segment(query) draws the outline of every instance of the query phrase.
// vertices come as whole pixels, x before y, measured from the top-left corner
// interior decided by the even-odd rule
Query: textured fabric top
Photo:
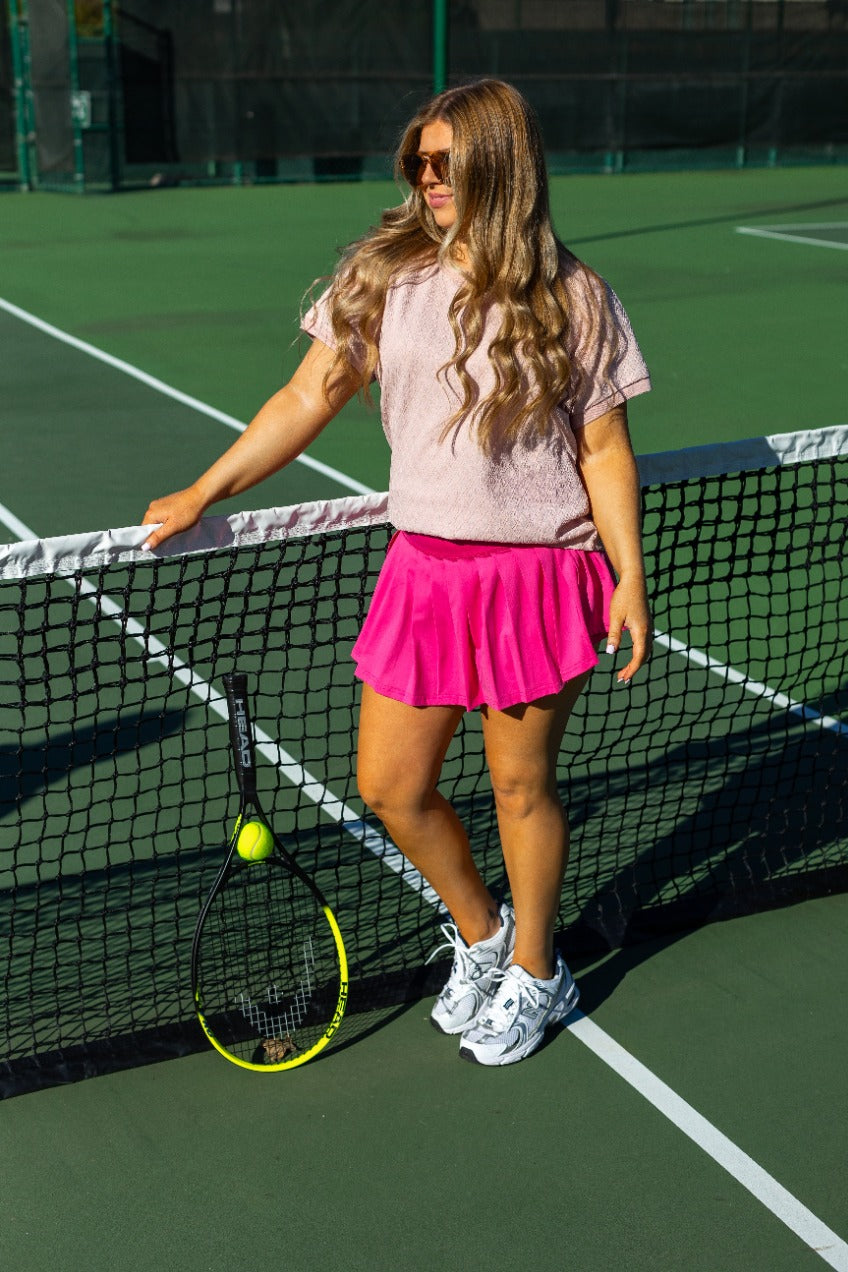
[[[383,428],[392,450],[388,512],[390,522],[401,530],[454,540],[550,544],[590,550],[601,546],[576,463],[574,431],[651,386],[648,372],[622,304],[606,283],[575,265],[567,280],[572,304],[568,354],[577,373],[575,392],[552,413],[544,438],[523,440],[493,457],[484,453],[468,423],[455,428],[443,441],[444,427],[462,401],[456,376],[438,372],[452,358],[456,344],[447,313],[462,276],[454,269],[437,265],[401,277],[389,287],[381,326],[377,378],[380,385]],[[487,353],[500,323],[494,306],[487,317],[483,340],[467,364],[482,399],[492,391],[496,379]],[[326,291],[303,319],[303,330],[332,348],[336,347]],[[590,287],[597,292],[607,316],[601,323],[591,321]]]

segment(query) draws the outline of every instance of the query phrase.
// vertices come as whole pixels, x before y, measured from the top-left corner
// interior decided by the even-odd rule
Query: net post
[[[15,138],[19,184],[22,190],[33,189],[29,149],[30,125],[27,93],[28,89],[27,26],[27,15],[16,0],[9,0],[9,27],[14,91],[15,115]]]
[[[67,0],[66,6],[67,18],[69,72],[71,97],[72,101],[79,96],[80,86],[76,13],[74,0]],[[71,109],[71,119],[73,146],[74,178],[74,189],[81,193],[85,193],[85,160],[81,121],[77,109]]]
[[[113,0],[103,0],[103,41],[106,73],[108,149],[110,187],[113,192],[119,191],[121,184],[120,121],[119,107],[120,85],[113,5]]]

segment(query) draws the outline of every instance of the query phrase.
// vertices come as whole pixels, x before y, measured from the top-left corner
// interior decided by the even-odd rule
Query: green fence
[[[403,122],[434,88],[487,74],[508,79],[526,93],[541,118],[553,171],[845,160],[848,156],[848,0],[446,0],[301,0],[295,5],[263,0],[5,0],[0,31],[0,181],[28,188],[88,190],[189,182],[348,179],[388,175],[388,158]]]

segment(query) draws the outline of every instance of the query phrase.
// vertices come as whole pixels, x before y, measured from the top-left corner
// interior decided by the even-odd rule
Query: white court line
[[[848,1245],[752,1159],[596,1024],[578,1010],[570,1015],[566,1028],[581,1042],[706,1153],[837,1272],[848,1272]],[[257,749],[330,817],[392,869],[430,905],[444,912],[440,899],[395,847],[370,827],[261,729],[254,729]],[[174,678],[187,686],[192,693],[223,720],[229,719],[225,697],[200,678],[108,597],[98,596],[92,585],[83,580],[82,591],[147,650],[148,656],[173,670]],[[20,539],[36,539],[34,532],[0,504],[0,518]]]
[[[819,230],[848,229],[848,222],[844,219],[839,221],[817,222],[783,223],[776,225],[757,227],[749,227],[752,233],[760,229],[767,230],[783,230],[787,231],[804,230]]]
[[[848,241],[842,242],[826,239],[817,238],[800,234],[783,232],[792,228],[787,226],[777,228],[740,226],[735,228],[735,233],[778,240],[793,243],[798,243],[820,247],[848,250]],[[816,226],[805,225],[797,228],[812,229],[817,228],[826,229],[848,227],[848,223],[823,224]]]
[[[37,539],[37,535],[8,509],[4,505],[0,504],[0,519],[15,536],[24,542]]]
[[[136,367],[50,324],[0,297],[0,309],[55,339],[119,371],[187,407],[213,419],[238,432],[245,432],[247,425],[233,417],[171,386]],[[334,468],[305,454],[301,454],[293,461],[304,465],[356,493],[365,494],[374,493],[373,488],[365,485]]]
[[[848,1272],[848,1244],[827,1226],[742,1150],[646,1067],[577,1009],[565,1021],[566,1028],[728,1173],[829,1265],[840,1272]]]
[[[848,725],[784,694],[763,683],[752,680],[732,666],[721,662],[705,652],[688,646],[676,638],[659,631],[654,631],[654,642],[687,659],[690,663],[704,668],[728,682],[740,685],[751,695],[761,697],[775,708],[810,721],[823,728],[848,737]]]

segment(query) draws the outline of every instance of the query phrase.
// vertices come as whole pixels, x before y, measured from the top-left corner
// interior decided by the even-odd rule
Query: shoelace
[[[504,1031],[510,1027],[521,1011],[523,996],[537,1010],[541,1005],[540,992],[534,984],[520,980],[518,971],[513,964],[504,969],[494,969],[491,974],[493,990],[488,1009],[485,1015],[485,1023],[495,1031]],[[507,980],[514,981],[513,1000],[508,1007],[501,999],[508,1000],[509,992],[503,994],[502,987]]]
[[[452,950],[455,956],[461,956],[467,949],[455,925],[451,923],[441,925],[440,929],[445,939],[444,943],[435,948],[424,962],[428,964],[436,959],[443,951]]]
[[[449,990],[450,984],[455,976],[465,981],[477,981],[482,971],[481,965],[474,958],[468,946],[459,934],[459,930],[454,923],[442,923],[441,928],[442,935],[445,939],[444,944],[438,945],[426,961],[429,964],[445,950],[453,950],[454,956],[454,964],[450,971],[450,979],[444,990]]]

